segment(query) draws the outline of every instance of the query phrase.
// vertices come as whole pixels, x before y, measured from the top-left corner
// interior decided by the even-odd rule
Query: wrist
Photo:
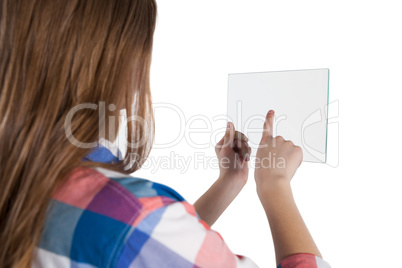
[[[286,195],[290,192],[291,194],[291,188],[290,181],[285,179],[279,179],[269,180],[269,179],[262,182],[258,183],[257,184],[257,194],[261,201],[268,199],[279,198]]]
[[[217,181],[220,181],[228,185],[236,187],[241,187],[241,188],[246,184],[248,177],[249,176],[242,176],[238,174],[222,173],[219,176]]]

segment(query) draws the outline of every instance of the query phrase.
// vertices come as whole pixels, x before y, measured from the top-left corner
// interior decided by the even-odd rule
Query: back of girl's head
[[[119,110],[124,108],[128,117],[134,115],[145,120],[153,131],[153,119],[150,93],[149,76],[153,37],[156,18],[156,4],[154,0],[0,0],[0,246],[0,267],[26,267],[30,265],[34,247],[38,241],[49,200],[54,189],[73,168],[82,165],[97,165],[93,163],[80,161],[92,150],[91,146],[101,137],[115,136],[119,123],[108,119],[118,117]],[[142,161],[148,155],[153,138],[143,137],[148,127],[137,120],[129,120],[127,125],[128,143],[132,145],[147,138],[141,146],[128,146],[125,159],[109,167],[124,172],[132,172],[139,168]],[[135,161],[128,167],[130,155],[137,155]],[[99,116],[101,106],[106,107],[104,116]]]

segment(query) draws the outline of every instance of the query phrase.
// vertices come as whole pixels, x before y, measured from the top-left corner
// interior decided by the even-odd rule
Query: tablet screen
[[[262,133],[262,129],[266,114],[271,108],[275,111],[274,134],[282,136],[287,140],[291,140],[303,149],[303,162],[326,162],[328,88],[329,90],[329,69],[314,69],[310,70],[280,71],[268,72],[239,73],[228,74],[228,119],[234,123],[235,128],[248,136],[253,152],[251,156],[255,156]]]

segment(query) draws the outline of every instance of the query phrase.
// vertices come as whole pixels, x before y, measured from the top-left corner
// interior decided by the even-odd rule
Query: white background
[[[396,267],[400,265],[402,233],[401,140],[402,42],[401,38],[402,16],[398,1],[296,1],[172,0],[158,2],[158,21],[155,35],[151,79],[154,103],[170,103],[180,108],[186,119],[181,125],[183,130],[188,129],[187,120],[195,115],[203,115],[212,120],[213,116],[226,114],[227,74],[241,72],[326,68],[330,68],[330,101],[339,101],[339,117],[333,120],[339,127],[339,166],[335,168],[324,164],[302,163],[292,182],[295,197],[301,212],[324,258],[334,267]],[[260,267],[275,267],[275,259],[268,224],[255,192],[254,177],[251,169],[248,183],[238,197],[213,227],[221,234],[233,252],[251,257]],[[178,191],[190,202],[194,202],[218,177],[218,169],[195,166],[193,158],[192,166],[183,174],[178,167],[160,167],[155,173],[150,167],[133,174],[169,185]],[[156,143],[162,144],[173,140],[180,132],[180,120],[177,113],[167,109],[156,109]],[[192,158],[197,151],[213,158],[213,146],[203,149],[194,148],[183,134],[177,145],[166,149],[154,148],[149,158],[153,159],[173,153]],[[210,133],[190,135],[192,141],[200,143],[208,141],[213,131],[225,129],[225,120],[213,122]],[[334,159],[338,146],[330,145],[328,154]],[[338,134],[333,127],[329,134],[329,140],[338,139]],[[203,126],[199,121],[192,126]]]

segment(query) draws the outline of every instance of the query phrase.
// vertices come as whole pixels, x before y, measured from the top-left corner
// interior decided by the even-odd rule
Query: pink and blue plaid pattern
[[[35,252],[33,267],[81,268],[104,267],[186,267],[190,268],[201,267],[258,267],[249,259],[232,253],[220,235],[199,218],[193,206],[188,203],[176,192],[170,188],[161,184],[100,168],[95,169],[81,167],[74,170],[63,185],[56,189],[50,204],[40,240]],[[308,254],[298,254],[285,259],[278,267],[284,268],[329,267],[323,260]],[[109,151],[103,147],[99,147],[89,155],[86,160],[102,162],[111,162],[117,160]]]

